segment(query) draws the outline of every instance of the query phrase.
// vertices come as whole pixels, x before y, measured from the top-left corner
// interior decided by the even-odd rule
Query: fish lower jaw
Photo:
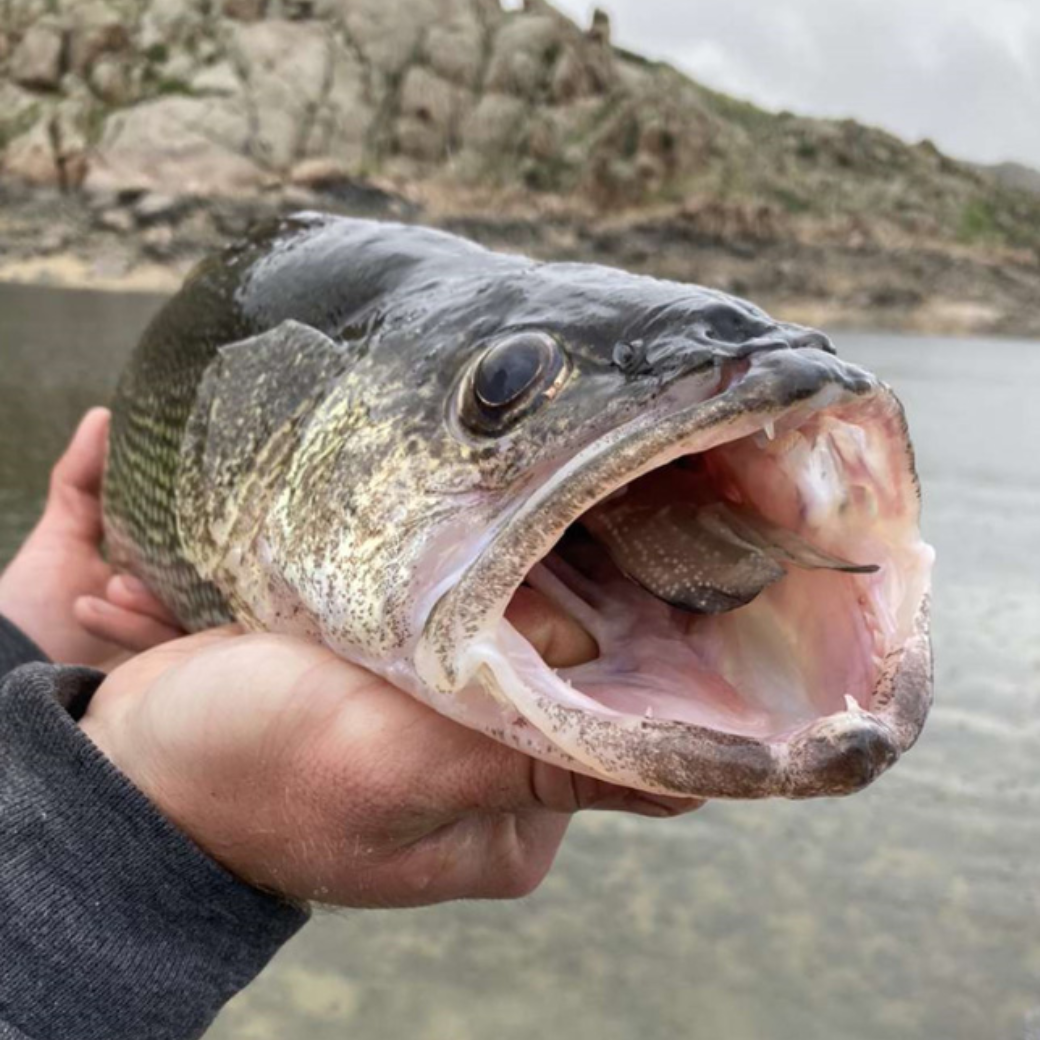
[[[566,768],[635,789],[672,796],[737,799],[835,797],[858,792],[878,778],[916,741],[930,708],[932,667],[928,602],[924,600],[915,620],[914,633],[903,648],[887,656],[869,699],[870,708],[848,695],[841,710],[807,719],[782,731],[756,735],[645,713],[638,715],[611,711],[541,661],[524,638],[505,620],[493,634],[474,641],[464,664],[474,677],[467,690],[484,696],[483,706],[496,705],[495,725],[482,726],[499,739]],[[696,703],[696,688],[684,691],[689,702]]]
[[[916,487],[894,399],[877,394],[797,415],[762,417],[762,428],[699,453],[673,454],[626,485],[605,489],[599,501],[571,522],[547,555],[530,568],[503,616],[470,642],[457,671],[487,693],[513,725],[537,730],[548,744],[538,753],[599,777],[649,791],[705,797],[801,797],[850,793],[874,779],[916,741],[931,699],[930,646],[927,635],[927,594],[933,554],[918,534]],[[719,563],[691,565],[687,557],[699,550],[710,561],[716,546],[701,530],[737,549]],[[719,503],[736,512],[738,522],[699,524],[698,517]],[[631,544],[649,531],[657,548]],[[668,566],[655,566],[655,551]]]

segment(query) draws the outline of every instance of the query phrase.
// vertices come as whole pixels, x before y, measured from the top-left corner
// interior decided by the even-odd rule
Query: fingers
[[[515,791],[522,796],[517,805],[522,805],[526,798],[552,811],[570,813],[588,810],[621,812],[652,818],[670,818],[689,813],[703,806],[704,800],[664,796],[635,790],[560,768],[538,760],[528,759],[516,768],[521,775],[526,774],[526,782],[522,788],[517,777]]]
[[[660,818],[678,816],[702,807],[703,800],[669,798],[628,790],[540,763],[533,763],[528,796],[521,795],[515,800],[526,807],[520,811],[472,812],[402,851],[399,858],[383,868],[380,886],[384,895],[389,882],[395,905],[423,905],[457,899],[519,899],[533,892],[549,872],[573,814],[580,809],[602,809]],[[531,808],[532,803],[552,805],[557,808]],[[505,804],[513,802],[507,793]]]
[[[182,631],[174,614],[154,596],[145,584],[139,579],[129,574],[121,574],[113,577],[106,586],[105,595],[108,602],[130,612],[148,616],[172,629]]]
[[[594,639],[577,621],[535,589],[523,586],[516,591],[506,613],[506,618],[533,647],[550,667],[557,668],[575,667],[598,657],[599,649]]]
[[[179,628],[146,614],[127,609],[100,597],[85,596],[77,599],[73,608],[74,618],[90,635],[114,644],[135,653],[139,653],[184,635]]]
[[[521,811],[472,811],[439,831],[405,848],[398,857],[383,866],[379,884],[381,895],[394,899],[394,905],[422,905],[456,899],[520,899],[535,890],[550,870],[573,814],[580,809],[606,809],[654,817],[672,817],[693,811],[704,803],[699,800],[670,798],[631,791],[538,763],[528,796],[518,796],[516,802],[525,806]],[[531,808],[533,804],[547,803],[555,808]],[[509,805],[513,800],[507,795],[504,802]]]
[[[62,523],[69,525],[75,534],[84,539],[100,542],[102,531],[100,499],[111,415],[105,408],[94,408],[89,411],[81,421],[69,445],[52,470],[47,509],[58,516]]]
[[[397,858],[382,866],[378,886],[381,896],[393,899],[393,905],[421,905],[457,899],[520,899],[535,890],[550,870],[573,814],[584,809],[610,810],[657,818],[675,817],[702,807],[702,800],[669,798],[630,790],[563,770],[496,746],[490,755],[452,778],[465,791],[459,800],[471,802],[454,822],[402,849]],[[441,792],[449,803],[452,795]]]
[[[96,495],[100,494],[110,423],[110,414],[107,409],[98,407],[88,411],[79,424],[70,443],[53,469],[52,482],[89,494]]]
[[[143,582],[131,575],[116,575],[109,580],[105,589],[105,598],[90,596],[79,597],[74,606],[74,615],[79,624],[92,636],[111,642],[131,652],[140,652],[185,635],[184,631],[172,613],[151,593]]]
[[[118,697],[140,698],[158,677],[207,650],[214,645],[243,637],[243,632],[238,625],[228,625],[185,636],[179,632],[171,640],[164,640],[147,648],[142,652],[134,652],[126,659],[116,662],[116,666],[109,670],[109,678],[92,700],[92,710],[105,699],[105,694]],[[87,596],[77,602],[77,610],[88,610]],[[89,605],[101,604],[103,608],[118,610],[102,599]]]
[[[402,850],[388,861],[384,859],[368,867],[356,860],[348,865],[348,883],[334,881],[328,893],[335,899],[353,906],[421,906],[461,899],[518,899],[534,891],[549,872],[564,837],[570,820],[569,816],[546,812],[535,813],[468,816]]]
[[[670,819],[689,814],[700,809],[708,802],[704,799],[696,798],[683,798],[646,793],[616,786],[614,795],[605,795],[603,799],[589,808],[595,811],[619,812],[651,818]]]
[[[568,815],[587,810],[615,811],[655,818],[669,818],[695,811],[705,803],[700,799],[671,797],[634,790],[537,760],[477,734],[470,734],[471,739],[464,751],[456,744],[452,760],[439,763],[436,782],[431,786],[440,802],[459,814],[488,812],[501,813],[549,812]]]

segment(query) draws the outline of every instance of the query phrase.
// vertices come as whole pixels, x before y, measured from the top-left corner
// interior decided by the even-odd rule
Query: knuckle
[[[501,821],[498,826],[497,854],[488,875],[493,892],[491,898],[506,899],[521,899],[533,893],[543,882],[549,871],[563,833],[550,821],[527,821],[512,816]]]
[[[493,887],[495,891],[494,897],[505,900],[515,900],[524,898],[532,894],[541,884],[547,873],[547,867],[527,862],[513,862],[495,875]]]
[[[602,784],[593,778],[537,760],[530,760],[530,787],[533,800],[539,807],[555,812],[573,814],[589,807],[597,802],[601,796]]]

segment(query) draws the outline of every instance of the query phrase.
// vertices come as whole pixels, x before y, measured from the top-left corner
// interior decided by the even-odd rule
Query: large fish
[[[236,617],[248,626],[300,634],[370,668],[450,717],[548,761],[650,792],[717,797],[836,795],[865,787],[915,742],[932,701],[928,600],[932,553],[919,534],[919,490],[903,412],[894,394],[868,372],[838,360],[825,335],[773,320],[751,304],[721,293],[590,265],[546,264],[493,252],[435,230],[304,214],[279,224],[203,263],[148,328],[116,392],[104,515],[114,561],[142,577],[190,629]],[[532,617],[580,638],[550,666],[526,637]]]

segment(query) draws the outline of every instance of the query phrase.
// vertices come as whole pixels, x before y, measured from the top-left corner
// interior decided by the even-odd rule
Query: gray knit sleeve
[[[9,672],[23,664],[34,662],[46,661],[47,657],[33,642],[4,616],[0,614],[0,680]]]
[[[228,999],[247,984],[306,920],[305,912],[238,882],[175,829],[84,735],[71,715],[81,713],[102,676],[89,670],[34,664],[17,669],[0,682],[0,1038],[11,1040],[178,1040],[200,1036]]]

